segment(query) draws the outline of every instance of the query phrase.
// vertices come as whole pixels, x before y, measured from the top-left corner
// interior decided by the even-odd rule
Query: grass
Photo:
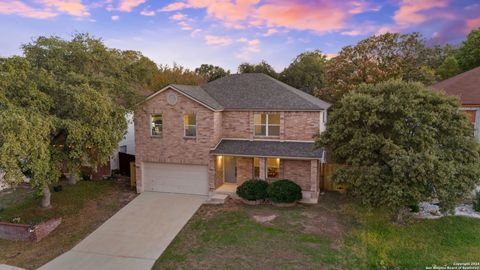
[[[410,220],[407,225],[391,224],[389,214],[383,209],[365,209],[342,195],[328,194],[321,198],[321,203],[313,206],[300,206],[290,209],[279,209],[267,206],[253,207],[230,202],[222,206],[203,206],[190,221],[157,261],[153,269],[424,269],[428,266],[450,264],[457,262],[478,262],[480,258],[480,220],[463,217],[448,217],[436,220]],[[276,219],[271,222],[263,224],[254,221],[252,215],[277,215]]]
[[[135,197],[135,193],[122,184],[117,182],[104,180],[106,181],[81,181],[74,185],[63,184],[63,192],[53,192],[51,197],[52,209],[42,209],[38,207],[41,198],[32,193],[21,200],[17,201],[4,208],[0,213],[0,221],[10,221],[14,218],[20,217],[21,223],[34,224],[55,217],[62,217],[62,224],[44,239],[37,243],[17,241],[0,240],[0,262],[29,269],[35,269],[70,249]],[[17,189],[14,193],[23,191]],[[4,196],[0,192],[0,198]]]

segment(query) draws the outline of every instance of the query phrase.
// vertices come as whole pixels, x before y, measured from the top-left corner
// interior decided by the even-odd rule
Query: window
[[[160,136],[162,135],[163,119],[161,114],[151,115],[151,135],[154,136]]]
[[[260,178],[260,159],[258,158],[254,158],[253,161],[253,178],[257,178],[256,179]]]
[[[255,135],[260,136],[279,136],[280,134],[280,115],[278,114],[255,114],[254,117],[254,129]]]
[[[119,152],[126,153],[127,153],[127,145],[122,145],[121,147],[120,145],[120,149]]]
[[[185,137],[196,137],[196,116],[194,113],[190,113],[185,115],[184,120],[185,133]]]
[[[267,161],[267,178],[279,178],[280,170],[280,159],[278,158],[268,158]]]

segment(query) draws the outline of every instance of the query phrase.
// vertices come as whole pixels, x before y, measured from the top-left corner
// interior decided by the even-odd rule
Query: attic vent
[[[169,93],[167,96],[167,103],[170,105],[175,105],[177,102],[177,95],[174,93]]]

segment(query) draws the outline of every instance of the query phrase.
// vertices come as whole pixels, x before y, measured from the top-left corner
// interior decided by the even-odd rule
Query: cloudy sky
[[[271,0],[56,0],[0,0],[0,56],[8,56],[21,53],[19,46],[41,35],[52,35],[67,37],[76,32],[87,32],[103,39],[109,47],[138,50],[159,64],[170,64],[174,62],[193,69],[203,63],[211,63],[236,71],[236,67],[243,62],[256,62],[265,59],[280,71],[298,54],[304,51],[318,49],[329,55],[334,55],[343,47],[356,42],[370,35],[391,31],[400,32],[420,31],[431,44],[458,43],[472,29],[480,26],[480,0]]]

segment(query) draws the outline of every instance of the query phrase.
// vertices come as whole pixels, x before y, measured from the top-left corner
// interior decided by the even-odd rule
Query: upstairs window
[[[162,136],[163,122],[162,114],[156,114],[151,116],[151,135],[154,136]]]
[[[184,133],[185,137],[196,137],[196,115],[193,113],[189,113],[184,116],[184,128],[185,132]]]
[[[256,136],[279,136],[280,134],[280,115],[278,114],[261,114],[259,113],[254,115],[254,131]]]

